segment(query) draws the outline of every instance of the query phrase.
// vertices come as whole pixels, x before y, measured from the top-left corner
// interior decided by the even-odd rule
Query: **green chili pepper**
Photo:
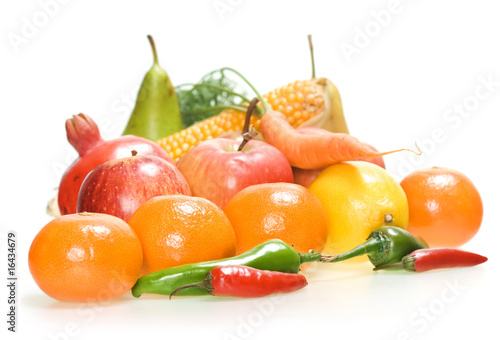
[[[405,230],[394,226],[383,226],[373,230],[366,242],[346,252],[336,255],[326,256],[322,256],[320,262],[340,262],[358,256],[367,255],[371,263],[376,267],[400,262],[403,257],[418,249],[428,248],[427,243],[419,237],[414,236]]]
[[[182,286],[203,281],[209,272],[216,267],[221,266],[226,266],[243,265],[258,269],[276,271],[288,273],[298,273],[300,269],[300,265],[306,263],[319,261],[321,257],[321,253],[313,251],[307,254],[299,253],[291,246],[280,240],[274,239],[265,242],[242,254],[234,257],[218,260],[183,265],[169,268],[145,275],[138,280],[132,289],[132,293],[134,297],[140,297],[143,293],[152,294],[169,295],[179,287]],[[179,295],[204,295],[208,294],[205,289],[197,288],[187,288],[179,293]]]

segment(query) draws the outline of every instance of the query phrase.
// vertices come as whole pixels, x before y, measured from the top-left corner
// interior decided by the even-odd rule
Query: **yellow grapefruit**
[[[327,212],[328,220],[328,238],[323,253],[328,254],[337,254],[347,251],[364,242],[374,228],[384,225],[384,214],[392,214],[393,220],[392,225],[406,229],[408,225],[409,213],[406,195],[399,183],[384,169],[371,163],[360,161],[353,161],[335,164],[323,170],[320,174],[311,184],[309,188],[322,202]],[[364,256],[350,261],[366,261],[368,257]]]

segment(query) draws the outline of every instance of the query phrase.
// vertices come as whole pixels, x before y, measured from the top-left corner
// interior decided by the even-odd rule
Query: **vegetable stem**
[[[313,250],[310,250],[309,253],[299,253],[300,261],[301,264],[314,262],[321,261],[322,257],[321,253],[317,251]]]
[[[216,85],[212,84],[202,83],[183,83],[185,84],[178,85],[177,88],[180,88],[186,86],[191,86],[194,88],[201,87],[205,87],[219,90],[227,93],[228,94],[241,98],[244,102],[250,102],[250,99],[243,95],[234,91],[229,90],[221,86]]]
[[[158,64],[158,60],[157,53],[154,41],[151,35],[148,35],[147,37],[151,45],[153,53],[154,60],[154,64]]]
[[[243,137],[243,139],[240,145],[239,146],[237,151],[242,151],[243,147],[252,139],[257,135],[257,132],[253,129],[249,131],[250,123],[251,118],[253,110],[254,110],[258,102],[258,98],[254,98],[250,103],[248,107],[246,115],[243,129],[242,133]]]
[[[239,76],[254,92],[260,101],[261,101],[266,112],[271,110],[271,109],[268,104],[262,96],[254,86],[239,72],[232,68],[228,67],[223,67],[225,68],[221,68],[221,71],[227,70],[232,72]]]
[[[238,151],[242,151],[244,147],[247,143],[258,135],[257,131],[255,130],[253,126],[252,126],[248,132],[242,134],[243,138],[243,139],[237,150]]]
[[[210,279],[206,279],[200,282],[196,283],[188,284],[181,286],[176,289],[169,295],[169,299],[171,300],[173,296],[175,296],[179,291],[190,288],[198,288],[205,289],[210,294],[213,289],[210,283],[210,282],[212,276],[209,272],[208,276]]]
[[[250,103],[248,107],[245,119],[243,130],[242,132],[243,134],[249,132],[250,123],[252,114],[254,109],[255,109],[258,102],[259,101],[258,98],[254,98]]]
[[[380,251],[381,247],[381,241],[377,239],[373,238],[369,238],[365,243],[359,245],[351,250],[345,252],[337,255],[323,255],[320,260],[320,262],[338,262],[346,260],[355,257],[375,253]]]
[[[308,37],[310,53],[311,57],[312,67],[312,78],[314,79],[316,77],[315,72],[315,63],[313,50],[312,37],[310,33],[308,36]]]
[[[374,266],[373,271],[376,271],[386,269],[405,269],[405,267],[403,263],[401,262],[396,263],[387,265],[386,265],[375,267]]]

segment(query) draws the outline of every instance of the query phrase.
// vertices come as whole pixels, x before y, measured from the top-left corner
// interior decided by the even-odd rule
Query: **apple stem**
[[[257,104],[259,101],[259,99],[258,98],[254,98],[249,104],[248,108],[246,112],[245,120],[243,129],[242,133],[244,134],[248,132],[249,132],[249,128],[252,114],[254,109],[255,109]]]
[[[245,119],[244,126],[242,132],[243,140],[241,144],[239,146],[237,151],[241,151],[246,144],[246,143],[252,139],[257,136],[257,132],[252,125],[250,128],[250,122],[252,114],[259,100],[258,98],[254,98],[249,104],[246,114]]]
[[[132,150],[131,152],[132,156],[135,156],[139,153],[135,150]]]
[[[252,126],[251,126],[249,131],[244,133],[243,136],[243,140],[239,146],[238,150],[236,151],[242,151],[243,148],[248,142],[249,141],[257,136],[258,134],[254,127]]]

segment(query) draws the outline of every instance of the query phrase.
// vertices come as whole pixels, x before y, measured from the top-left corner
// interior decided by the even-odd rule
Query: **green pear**
[[[135,106],[124,131],[122,135],[134,135],[155,141],[162,138],[177,132],[183,129],[183,124],[177,95],[168,75],[165,70],[160,67],[153,38],[147,35],[153,51],[154,61],[153,65],[146,74],[139,90]]]

